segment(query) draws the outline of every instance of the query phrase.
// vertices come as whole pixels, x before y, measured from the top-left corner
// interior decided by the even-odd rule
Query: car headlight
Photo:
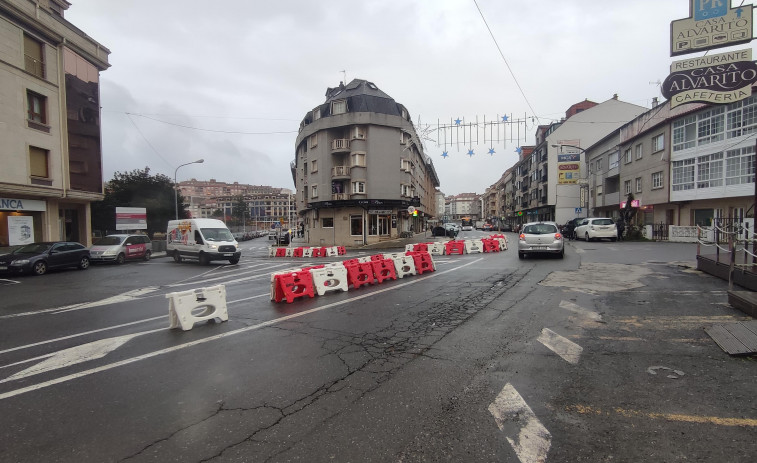
[[[103,252],[103,255],[115,255],[117,251],[115,250],[107,250]]]
[[[30,263],[30,260],[28,259],[17,259],[11,262],[13,263],[9,264],[15,266],[25,265]]]
[[[210,244],[208,247],[210,248],[208,249],[217,249],[218,247],[218,246],[214,244]]]

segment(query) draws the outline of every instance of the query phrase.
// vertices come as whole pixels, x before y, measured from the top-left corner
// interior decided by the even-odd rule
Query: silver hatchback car
[[[534,222],[527,223],[522,226],[518,241],[518,255],[521,260],[528,254],[544,253],[547,254],[555,254],[560,258],[564,258],[564,241],[563,236],[560,232],[558,226],[555,222]]]

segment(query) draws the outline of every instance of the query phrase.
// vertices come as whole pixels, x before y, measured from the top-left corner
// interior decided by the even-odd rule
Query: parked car
[[[85,246],[76,242],[58,241],[56,242],[36,242],[19,247],[9,254],[0,256],[0,273],[8,273],[12,274],[31,273],[35,275],[43,275],[50,269],[76,267],[83,270],[88,268],[90,264],[90,252]]]
[[[550,254],[555,254],[560,258],[564,258],[564,243],[563,236],[560,232],[555,222],[531,222],[523,225],[518,241],[518,257],[522,259],[529,254],[539,254],[543,253]]]
[[[147,235],[137,234],[116,234],[106,236],[96,241],[90,249],[90,258],[92,262],[114,262],[117,264],[123,264],[126,260],[141,259],[147,261],[150,259],[152,252],[152,242]]]
[[[499,230],[505,232],[512,232],[513,230],[513,228],[511,224],[506,222],[507,223],[501,223],[499,226]]]
[[[560,227],[562,233],[566,238],[571,239],[575,239],[575,229],[579,223],[584,219],[582,218],[573,218]]]
[[[483,231],[485,232],[489,232],[493,230],[493,226],[489,223],[485,223],[482,228]]]
[[[285,246],[290,244],[292,236],[290,232],[288,230],[286,231],[281,231],[280,235],[276,235],[276,244],[279,246]]]
[[[575,228],[575,235],[577,239],[584,239],[588,242],[597,239],[609,239],[612,241],[617,241],[617,228],[615,222],[610,218],[583,218]]]

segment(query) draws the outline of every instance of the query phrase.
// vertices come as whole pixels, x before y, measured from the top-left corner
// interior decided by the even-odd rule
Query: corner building
[[[64,0],[0,0],[0,144],[2,148],[0,174],[0,248],[17,245],[22,234],[24,240],[69,240],[91,245],[91,223],[90,202],[103,199],[103,181],[101,143],[99,73],[109,67],[108,59],[109,51],[65,19],[64,14],[70,3]]]
[[[301,123],[296,141],[296,155],[291,167],[296,190],[298,215],[305,226],[307,240],[312,245],[360,246],[397,238],[404,232],[421,232],[427,225],[428,218],[437,216],[435,194],[440,184],[431,159],[424,154],[422,145],[406,109],[371,82],[356,79],[345,86],[342,82],[337,88],[328,88],[325,102],[307,113]],[[416,216],[408,212],[411,206],[416,209]]]

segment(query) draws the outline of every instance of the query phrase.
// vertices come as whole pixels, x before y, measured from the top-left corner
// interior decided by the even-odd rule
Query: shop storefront
[[[0,197],[0,248],[27,244],[36,241],[43,241],[44,217],[46,210],[46,201],[18,198]]]

